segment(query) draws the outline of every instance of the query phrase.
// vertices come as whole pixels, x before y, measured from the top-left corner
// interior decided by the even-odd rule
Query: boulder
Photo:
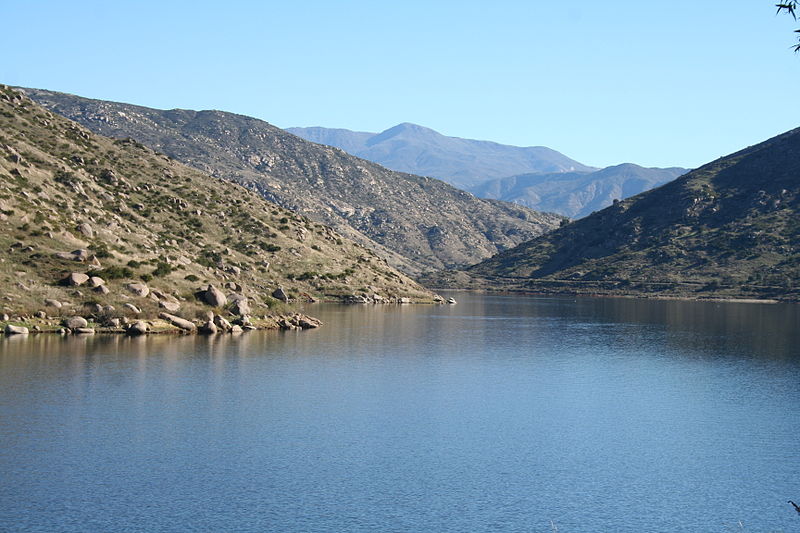
[[[0,314],[0,320],[3,321],[8,321],[10,318],[8,314],[4,313]]]
[[[196,325],[192,322],[188,320],[182,318],[168,313],[163,312],[159,313],[159,317],[169,322],[173,325],[183,330],[188,331],[196,331],[197,329]]]
[[[71,272],[67,277],[62,280],[62,283],[69,286],[79,286],[84,284],[89,280],[89,276],[83,273]]]
[[[150,291],[150,295],[154,297],[158,300],[167,300],[172,298],[159,289],[151,288]]]
[[[288,294],[285,291],[282,287],[278,287],[272,294],[272,297],[284,302],[288,302],[289,300]]]
[[[136,306],[130,303],[123,303],[123,308],[136,314],[140,314],[141,310]]]
[[[104,295],[108,294],[111,290],[105,285],[100,285],[91,290],[99,294]]]
[[[251,313],[251,309],[247,298],[242,298],[235,300],[230,309],[231,313],[235,315],[243,316],[247,315]]]
[[[219,315],[215,315],[213,321],[218,328],[223,331],[230,331],[232,327],[231,323],[223,317]]]
[[[217,327],[212,320],[208,320],[197,328],[199,332],[205,334],[214,334],[218,331]]]
[[[97,276],[91,276],[88,281],[89,286],[95,288],[100,286],[105,285],[105,280]]]
[[[83,262],[89,259],[90,254],[88,250],[84,249],[78,249],[71,252],[73,260]]]
[[[452,305],[457,303],[455,299],[451,297],[452,298],[448,298],[447,303]]]
[[[69,317],[62,320],[62,325],[70,330],[74,330],[80,328],[85,328],[89,325],[85,318],[78,316],[72,316],[74,317]]]
[[[74,334],[79,334],[90,335],[95,334],[95,330],[93,328],[83,327],[81,328],[77,328],[73,330],[72,330]]]
[[[59,301],[54,299],[45,299],[44,302],[45,306],[55,308],[62,308],[63,304]]]
[[[127,326],[126,330],[126,334],[132,336],[141,335],[146,334],[149,330],[149,326],[146,322],[142,321],[137,321]]]
[[[299,315],[297,318],[297,324],[300,328],[305,329],[311,329],[318,328],[322,325],[321,321],[315,318],[304,315]]]
[[[215,307],[222,307],[226,305],[227,299],[223,292],[219,289],[210,284],[209,284],[206,290],[202,292],[202,300],[208,305]]]
[[[140,283],[130,283],[126,286],[127,290],[137,296],[142,297],[146,297],[150,291],[148,287],[144,283]]]
[[[37,318],[41,319],[45,319],[47,318],[47,314],[43,311],[37,311],[34,316]]]
[[[13,335],[18,334],[25,335],[29,334],[28,328],[22,326],[18,326],[7,324],[4,329],[4,333],[7,335]]]
[[[94,232],[92,226],[87,223],[82,223],[77,226],[77,231],[90,239],[94,238]]]
[[[102,313],[104,309],[102,305],[98,303],[88,303],[84,305],[84,309],[89,313],[95,315]]]
[[[180,304],[176,302],[168,301],[158,301],[159,307],[163,308],[172,313],[177,312],[180,308]]]
[[[231,328],[230,333],[234,334],[241,333],[243,332],[243,328],[241,326],[237,325],[233,325]]]

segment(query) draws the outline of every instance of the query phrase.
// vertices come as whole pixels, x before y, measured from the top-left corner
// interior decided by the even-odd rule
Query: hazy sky
[[[160,108],[220,109],[258,117],[281,127],[313,125],[379,132],[401,122],[414,122],[452,136],[491,140],[506,144],[548,146],[586,164],[602,166],[628,161],[650,166],[695,166],[800,125],[796,91],[800,84],[800,56],[791,52],[796,24],[786,15],[775,16],[774,0],[736,0],[717,2],[691,0],[575,2],[563,1],[335,1],[117,2],[2,0],[0,83],[49,89]]]

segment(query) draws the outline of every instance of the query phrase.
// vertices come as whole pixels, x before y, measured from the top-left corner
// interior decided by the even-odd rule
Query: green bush
[[[152,276],[157,277],[162,277],[167,275],[173,271],[173,268],[167,263],[162,261],[157,263],[157,267],[152,271]]]
[[[111,266],[101,269],[97,269],[93,270],[88,273],[91,276],[97,276],[107,280],[114,279],[119,279],[130,278],[134,276],[134,272],[128,267],[119,266]]]

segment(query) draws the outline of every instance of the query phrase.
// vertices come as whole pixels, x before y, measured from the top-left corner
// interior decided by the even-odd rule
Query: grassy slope
[[[798,300],[800,292],[800,129],[787,133],[708,164],[661,187],[623,201],[553,232],[498,255],[467,270],[472,282],[459,275],[461,284],[514,288],[518,289],[700,297],[746,297]]]
[[[153,300],[134,297],[122,286],[145,277],[150,285],[183,300],[181,313],[190,315],[198,307],[192,293],[205,283],[230,284],[227,293],[238,292],[249,297],[255,313],[277,303],[269,295],[280,285],[297,298],[304,294],[330,299],[356,293],[429,300],[432,295],[368,250],[343,238],[330,228],[270,203],[244,187],[217,179],[178,163],[135,142],[107,139],[44,109],[12,89],[0,85],[0,249],[4,250],[0,261],[0,306],[5,312],[18,313],[42,309],[45,297],[70,302],[73,310],[88,302],[118,306],[131,301],[152,314],[158,310]],[[61,287],[55,283],[70,271],[86,272],[92,268],[89,264],[57,258],[54,254],[85,248],[98,258],[112,292],[104,296],[83,288]],[[78,230],[82,223],[93,229],[91,238]]]
[[[187,164],[216,176],[240,183],[257,191],[271,201],[335,228],[341,234],[375,250],[395,266],[414,275],[426,271],[470,265],[557,227],[563,217],[549,213],[541,213],[513,204],[479,199],[439,180],[392,171],[372,162],[352,156],[338,149],[312,143],[255,118],[218,111],[160,110],[126,104],[87,99],[67,94],[25,88],[32,98],[49,109],[72,119],[96,132],[113,137],[129,137]]]

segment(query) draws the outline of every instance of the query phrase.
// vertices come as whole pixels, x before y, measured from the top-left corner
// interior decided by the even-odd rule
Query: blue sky
[[[800,125],[794,91],[800,86],[800,56],[791,52],[796,24],[786,15],[777,16],[771,0],[636,2],[485,1],[446,1],[166,2],[117,2],[4,0],[0,83],[43,88],[160,108],[220,109],[258,117],[281,127],[313,125],[379,132],[401,122],[415,122],[449,135],[523,146],[546,145],[586,164],[604,166],[628,161],[650,166],[696,166]]]

